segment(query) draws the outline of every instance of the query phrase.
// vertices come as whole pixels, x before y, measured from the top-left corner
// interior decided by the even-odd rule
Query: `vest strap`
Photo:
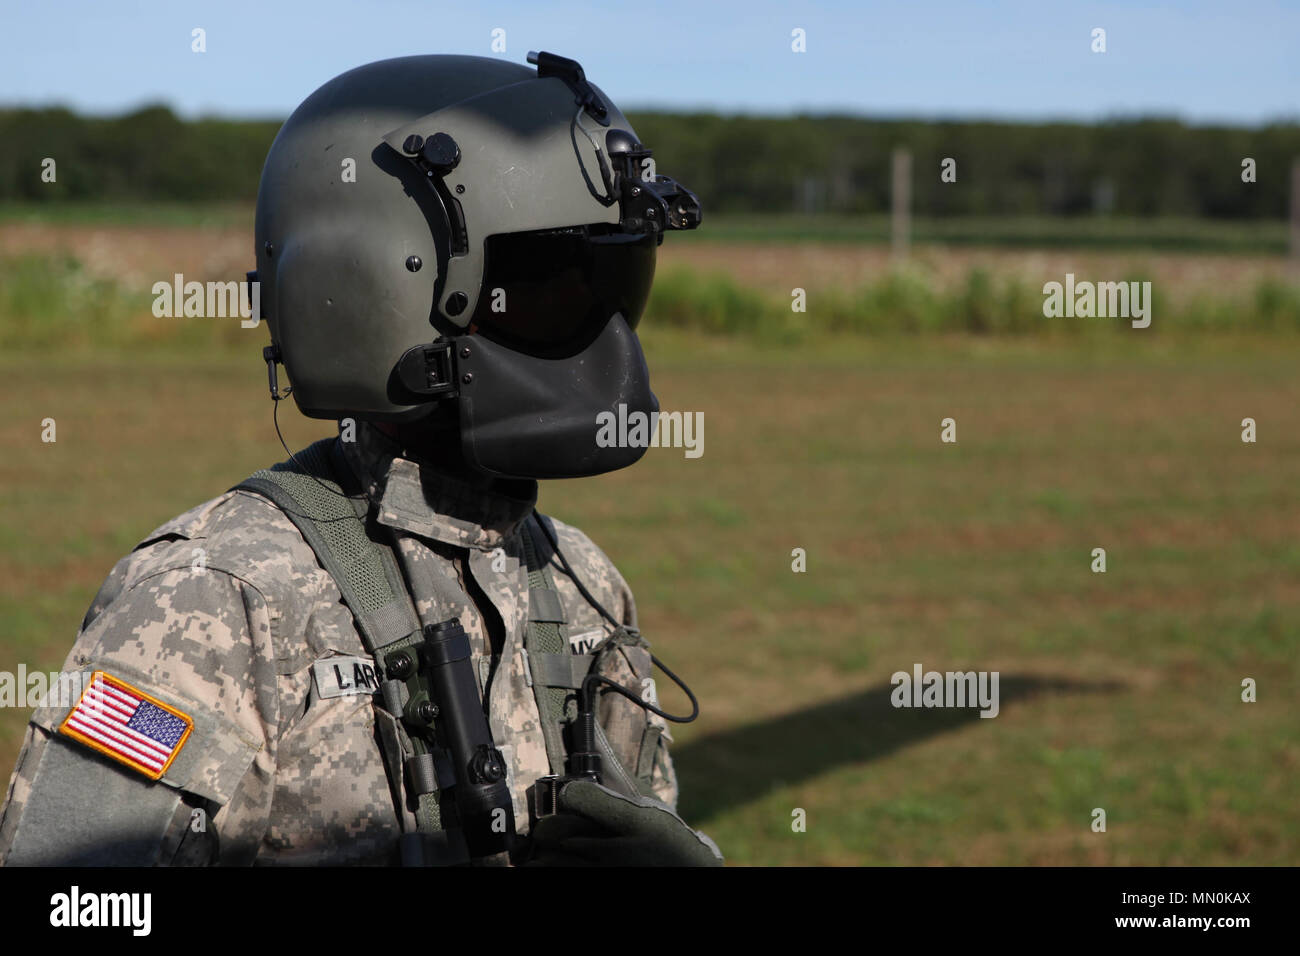
[[[537,519],[534,514],[522,524],[522,542],[529,583],[529,619],[525,645],[526,656],[539,713],[548,760],[552,775],[563,776],[566,772],[562,728],[577,717],[576,695],[572,693],[573,672],[558,665],[555,659],[570,655],[565,636],[563,606],[547,565],[540,558],[532,525]]]
[[[539,652],[531,664],[534,687],[538,683],[546,686],[577,690],[589,672],[595,656],[590,654],[578,655],[567,652],[553,653]]]
[[[530,587],[529,594],[529,620],[540,623],[554,623],[561,624],[565,623],[565,617],[562,605],[557,591],[551,589]]]
[[[293,456],[293,460],[259,471],[231,490],[251,492],[269,500],[293,522],[339,589],[342,599],[352,612],[366,648],[381,667],[386,651],[418,643],[422,637],[419,621],[391,547],[367,531],[369,505],[342,458],[335,439],[323,439]],[[405,866],[458,861],[458,849],[442,830],[434,758],[412,740],[401,725],[403,687],[400,681],[385,680],[373,702],[376,710],[384,712],[383,726],[396,725],[391,731],[378,734],[400,820],[407,826],[408,815],[403,804],[403,776],[416,805],[413,816],[417,832],[405,832],[399,848]]]

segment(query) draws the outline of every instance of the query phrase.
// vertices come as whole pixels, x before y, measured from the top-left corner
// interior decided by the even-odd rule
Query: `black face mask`
[[[487,474],[511,478],[552,479],[590,476],[620,469],[638,461],[645,454],[645,445],[603,446],[598,440],[603,412],[618,418],[639,412],[652,422],[660,406],[649,385],[649,374],[637,336],[621,314],[614,314],[582,348],[556,358],[518,351],[484,335],[458,335],[407,351],[394,372],[403,389],[419,399],[457,400],[462,451],[467,462]]]

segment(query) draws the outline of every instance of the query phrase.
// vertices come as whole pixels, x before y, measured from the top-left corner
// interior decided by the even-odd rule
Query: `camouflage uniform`
[[[312,675],[312,663],[338,656],[368,656],[339,591],[289,518],[263,498],[241,491],[224,494],[161,526],[115,566],[89,609],[64,670],[107,672],[193,718],[193,730],[159,783],[57,732],[68,707],[40,707],[33,715],[0,818],[0,863],[109,863],[334,864],[395,862],[397,837],[412,821],[399,818],[378,736],[395,730],[366,693],[322,699]],[[509,482],[519,497],[467,482],[402,457],[400,446],[363,421],[342,451],[398,542],[395,550],[423,625],[458,616],[472,642],[493,736],[506,757],[519,830],[527,831],[526,789],[550,770],[524,658],[528,586],[519,527],[536,502],[536,482]],[[671,806],[677,798],[664,721],[613,693],[601,699],[599,715],[617,755],[631,773],[653,771],[653,792]],[[611,614],[633,627],[637,620],[632,593],[612,562],[581,531],[555,520],[552,530],[575,573]],[[566,613],[571,644],[589,643],[613,631],[551,558],[552,574]],[[649,652],[633,646],[608,657],[608,675],[638,692],[650,674]],[[191,822],[195,807],[207,813],[205,833],[196,837]]]

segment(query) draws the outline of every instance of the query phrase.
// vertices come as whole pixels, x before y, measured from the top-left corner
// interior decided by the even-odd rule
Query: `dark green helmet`
[[[571,444],[580,418],[623,401],[658,410],[647,381],[627,385],[644,366],[634,332],[652,282],[656,248],[666,229],[694,228],[701,218],[696,197],[654,169],[628,122],[574,61],[544,53],[529,55],[537,70],[491,58],[437,55],[390,59],[354,69],[323,85],[295,110],[276,137],[265,163],[258,194],[255,239],[263,315],[272,333],[268,359],[284,362],[300,410],[311,417],[410,421],[424,416],[437,401],[460,399],[462,431],[479,430],[478,454],[467,445],[470,460],[488,472],[518,474],[539,470],[493,456],[490,442],[510,442],[521,424],[499,421],[517,413],[546,429],[565,427]],[[540,476],[599,473],[634,461],[577,449],[575,461]],[[564,376],[575,371],[588,395],[581,408],[556,406],[539,391],[574,392]],[[468,342],[493,378],[478,381],[478,413],[463,393],[474,379]],[[611,367],[607,380],[592,381],[585,355]],[[507,394],[511,379],[531,379],[518,401]],[[516,353],[527,365],[511,368]]]

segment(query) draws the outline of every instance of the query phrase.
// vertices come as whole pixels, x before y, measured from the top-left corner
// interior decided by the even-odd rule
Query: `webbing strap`
[[[562,628],[564,624],[562,606],[548,567],[539,558],[530,518],[522,524],[522,542],[529,583],[529,617],[525,647],[548,758],[552,774],[564,775],[566,771],[562,726],[576,716],[576,699],[569,690],[573,672],[559,669],[554,662],[557,657],[569,654]],[[558,677],[563,677],[563,683],[552,683]],[[540,598],[548,593],[550,598]]]
[[[390,547],[373,540],[366,532],[365,521],[368,504],[362,495],[350,496],[334,477],[348,474],[332,462],[336,439],[322,439],[295,455],[296,462],[285,462],[257,472],[232,490],[250,490],[273,501],[296,525],[326,570],[331,574],[358,623],[367,649],[373,654],[419,630],[419,623]]]
[[[547,562],[541,561],[531,519],[522,526],[523,547],[529,582],[529,619],[526,640],[527,659],[552,773],[562,776],[566,773],[562,729],[577,717],[577,691],[600,654],[609,653],[622,643],[645,645],[638,632],[623,628],[602,642],[598,654],[575,655],[569,650],[563,629],[565,622],[562,605]],[[621,763],[598,720],[595,727],[596,747],[602,758],[604,784],[619,792],[631,795],[650,791],[648,777],[639,787],[638,780]]]
[[[442,830],[441,823],[440,808],[437,791],[423,793],[419,794],[416,814],[418,832],[436,832]]]
[[[529,620],[540,622],[551,622],[559,624],[565,623],[565,616],[558,592],[554,590],[529,587]]]
[[[337,439],[322,439],[293,456],[293,460],[259,471],[231,490],[250,491],[271,501],[294,523],[325,569],[335,581],[344,602],[351,609],[368,652],[381,664],[385,650],[420,641],[419,621],[390,546],[372,539],[365,530],[368,503],[351,481],[346,463],[337,461]],[[410,764],[421,756],[400,723],[401,709],[400,682],[385,681],[374,707],[388,706],[387,713],[398,719],[395,733],[379,734],[389,772],[427,770],[426,763]],[[427,790],[432,774],[416,774],[417,807],[414,813],[419,834],[434,834],[441,830],[437,789]],[[430,840],[412,841],[403,838],[403,857],[411,860],[410,847],[428,847]],[[402,800],[402,780],[391,781],[396,800]]]
[[[589,672],[595,656],[591,654],[578,655],[567,652],[556,653],[538,652],[531,657],[530,667],[533,680],[549,687],[557,687],[575,690],[579,688]]]
[[[643,794],[653,796],[653,780],[655,769],[655,757],[658,752],[659,742],[664,729],[648,721],[643,731],[637,766],[635,770],[639,788]]]

